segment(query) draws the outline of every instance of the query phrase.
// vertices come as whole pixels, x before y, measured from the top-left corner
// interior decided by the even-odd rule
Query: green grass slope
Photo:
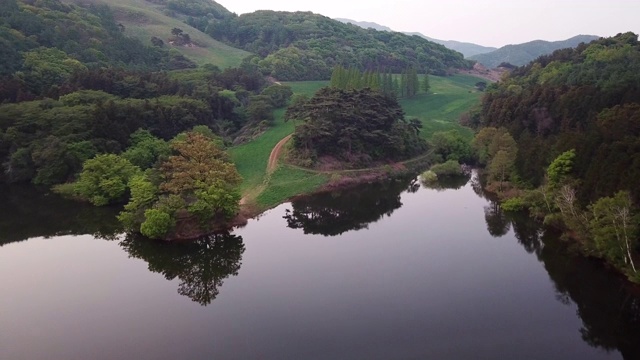
[[[179,19],[168,16],[163,13],[164,7],[145,0],[64,0],[64,2],[82,4],[106,4],[112,8],[117,21],[125,26],[125,34],[138,38],[146,44],[151,44],[150,39],[154,36],[163,40],[168,48],[174,48],[198,64],[213,64],[221,68],[237,66],[250,53],[227,45],[215,40],[197,29],[190,26]],[[192,42],[198,45],[193,47],[185,46],[173,46],[167,43],[173,28],[180,28],[191,37]]]

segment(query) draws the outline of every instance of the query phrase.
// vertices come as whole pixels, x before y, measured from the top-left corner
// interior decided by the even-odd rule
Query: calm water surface
[[[279,206],[230,235],[219,235],[180,245],[151,242],[120,235],[113,217],[118,209],[97,209],[30,193],[27,189],[11,188],[0,193],[0,359],[624,359],[640,359],[640,298],[635,290],[596,263],[567,254],[556,238],[523,219],[509,218],[465,180],[435,189],[424,188],[414,181],[397,181],[344,192],[318,196]]]

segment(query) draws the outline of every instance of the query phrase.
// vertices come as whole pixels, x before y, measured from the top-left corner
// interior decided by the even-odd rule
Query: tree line
[[[344,90],[369,88],[380,91],[386,95],[396,97],[405,97],[410,98],[415,96],[421,90],[428,94],[430,88],[429,75],[424,73],[422,83],[420,80],[416,69],[412,67],[406,69],[398,76],[388,72],[382,71],[366,71],[362,72],[355,67],[345,68],[339,65],[333,69],[330,81],[330,86],[336,88]]]

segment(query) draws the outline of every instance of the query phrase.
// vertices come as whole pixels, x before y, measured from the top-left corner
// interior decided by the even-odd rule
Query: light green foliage
[[[239,202],[241,198],[240,194],[237,189],[228,186],[221,182],[218,182],[205,189],[195,191],[195,195],[196,201],[192,203],[188,206],[188,212],[200,219],[201,226],[206,227],[211,220],[216,218],[229,219],[233,217],[239,210]]]
[[[430,170],[423,172],[420,176],[420,181],[424,184],[432,184],[438,181],[438,176],[434,171]]]
[[[96,156],[96,157],[85,162],[79,179],[75,184],[76,191],[82,196],[86,198],[96,206],[101,206],[122,200],[128,188],[129,180],[141,170],[122,157],[114,154],[105,154]]]
[[[554,188],[558,186],[569,176],[571,172],[573,167],[573,163],[576,156],[575,148],[563,153],[556,158],[549,166],[547,170],[547,175],[550,187]]]
[[[475,137],[472,145],[476,153],[479,163],[487,166],[490,179],[501,183],[509,179],[514,167],[518,149],[515,141],[505,129],[501,128],[499,129],[488,127],[482,129]]]
[[[600,199],[595,203],[589,207],[592,217],[589,223],[589,227],[595,247],[599,254],[618,267],[636,273],[636,269],[633,258],[632,253],[636,248],[638,243],[638,229],[639,231],[638,219],[633,208],[629,192],[624,191],[620,191],[612,197],[605,197]]]
[[[434,173],[439,177],[454,176],[458,176],[463,174],[460,164],[455,160],[450,160],[444,163],[433,165],[429,170]]]
[[[61,83],[75,73],[86,72],[88,68],[77,60],[69,57],[66,53],[58,49],[52,48],[46,48],[42,47],[28,52],[24,55],[24,71],[22,75],[25,81],[38,92],[48,89],[52,85]]]
[[[147,209],[144,214],[145,220],[140,227],[140,233],[145,236],[154,239],[160,239],[167,235],[168,232],[175,226],[175,222],[169,214],[161,211],[157,209]]]
[[[468,138],[465,137],[457,131],[453,130],[445,132],[438,132],[434,133],[430,140],[430,143],[435,154],[439,155],[444,161],[452,160],[456,160],[461,163],[471,163],[473,160],[473,151],[471,147],[471,143]]]
[[[227,160],[228,156],[210,139],[200,133],[190,132],[170,142],[174,155],[167,158],[159,168],[148,170],[144,176],[136,176],[131,181],[131,198],[119,218],[129,231],[139,231],[145,236],[159,238],[166,236],[174,227],[176,214],[187,212],[196,217],[202,230],[208,230],[211,223],[217,221],[224,223],[236,214],[239,208],[240,197],[237,187],[241,180],[234,166]],[[135,139],[148,138],[148,134],[137,133]]]
[[[515,197],[508,199],[500,204],[501,207],[503,211],[513,212],[522,211],[527,209],[527,201],[521,197]]]
[[[129,184],[131,196],[129,202],[125,206],[123,211],[118,216],[119,221],[124,225],[125,229],[136,231],[139,230],[139,225],[143,220],[144,211],[152,206],[158,197],[158,187],[150,181],[146,175],[141,174],[135,176],[130,180]]]

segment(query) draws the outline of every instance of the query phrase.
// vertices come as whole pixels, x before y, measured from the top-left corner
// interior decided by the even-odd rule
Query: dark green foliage
[[[370,69],[385,69],[394,73],[399,73],[412,66],[420,73],[428,71],[434,74],[445,75],[449,68],[468,68],[470,64],[461,54],[419,37],[397,33],[376,31],[372,29],[363,29],[319,15],[307,12],[291,12],[257,11],[235,17],[229,17],[210,26],[207,32],[215,38],[259,55],[265,58],[259,64],[262,71],[280,80],[310,80],[329,79],[333,67],[337,65],[355,65],[361,72]]]
[[[571,174],[582,183],[577,189],[578,200],[584,205],[601,197],[608,196],[620,190],[629,190],[635,202],[640,200],[637,183],[640,176],[640,90],[640,45],[635,34],[628,33],[596,41],[589,45],[581,45],[574,49],[559,50],[551,55],[541,57],[527,66],[516,69],[508,78],[496,85],[488,87],[481,109],[480,126],[506,127],[519,145],[515,165],[518,176],[536,187],[542,183],[547,165],[560,154],[571,149],[576,149]]]
[[[203,306],[210,304],[217,296],[224,281],[228,277],[237,275],[242,263],[242,255],[245,250],[242,237],[226,233],[204,236],[192,241],[170,243],[152,241],[130,234],[119,244],[127,251],[131,257],[141,259],[147,262],[149,270],[161,274],[168,280],[178,280],[178,293]]]
[[[291,87],[285,85],[275,84],[270,86],[263,90],[261,94],[269,97],[271,101],[271,105],[276,108],[280,108],[286,106],[293,94]]]
[[[331,156],[353,164],[365,164],[375,161],[404,159],[426,151],[426,144],[419,138],[415,129],[405,121],[403,112],[396,100],[372,89],[354,90],[343,90],[332,88],[323,88],[317,92],[315,96],[306,102],[299,102],[289,108],[286,114],[286,119],[303,120],[304,124],[297,126],[294,136],[294,146],[300,152],[318,157]]]
[[[240,69],[227,69],[221,72],[214,67],[172,73],[133,71],[112,68],[90,69],[71,73],[57,90],[57,100],[48,99],[0,105],[0,162],[3,166],[2,180],[17,182],[29,181],[47,185],[70,181],[81,168],[83,162],[99,153],[121,153],[133,145],[130,136],[141,127],[160,140],[146,143],[128,151],[126,157],[142,168],[148,168],[167,150],[157,149],[161,143],[197,125],[204,125],[230,140],[247,124],[247,113],[269,122],[272,116],[272,103],[282,104],[289,93],[286,87],[276,87],[266,92],[270,95],[252,96],[262,90],[265,81],[253,66],[245,66]],[[18,100],[22,91],[20,87],[9,91],[9,100]],[[53,65],[42,61],[41,66],[46,68]],[[29,86],[36,86],[37,81],[29,81]],[[27,83],[23,82],[22,88],[27,89]],[[54,57],[60,53],[52,51]]]

